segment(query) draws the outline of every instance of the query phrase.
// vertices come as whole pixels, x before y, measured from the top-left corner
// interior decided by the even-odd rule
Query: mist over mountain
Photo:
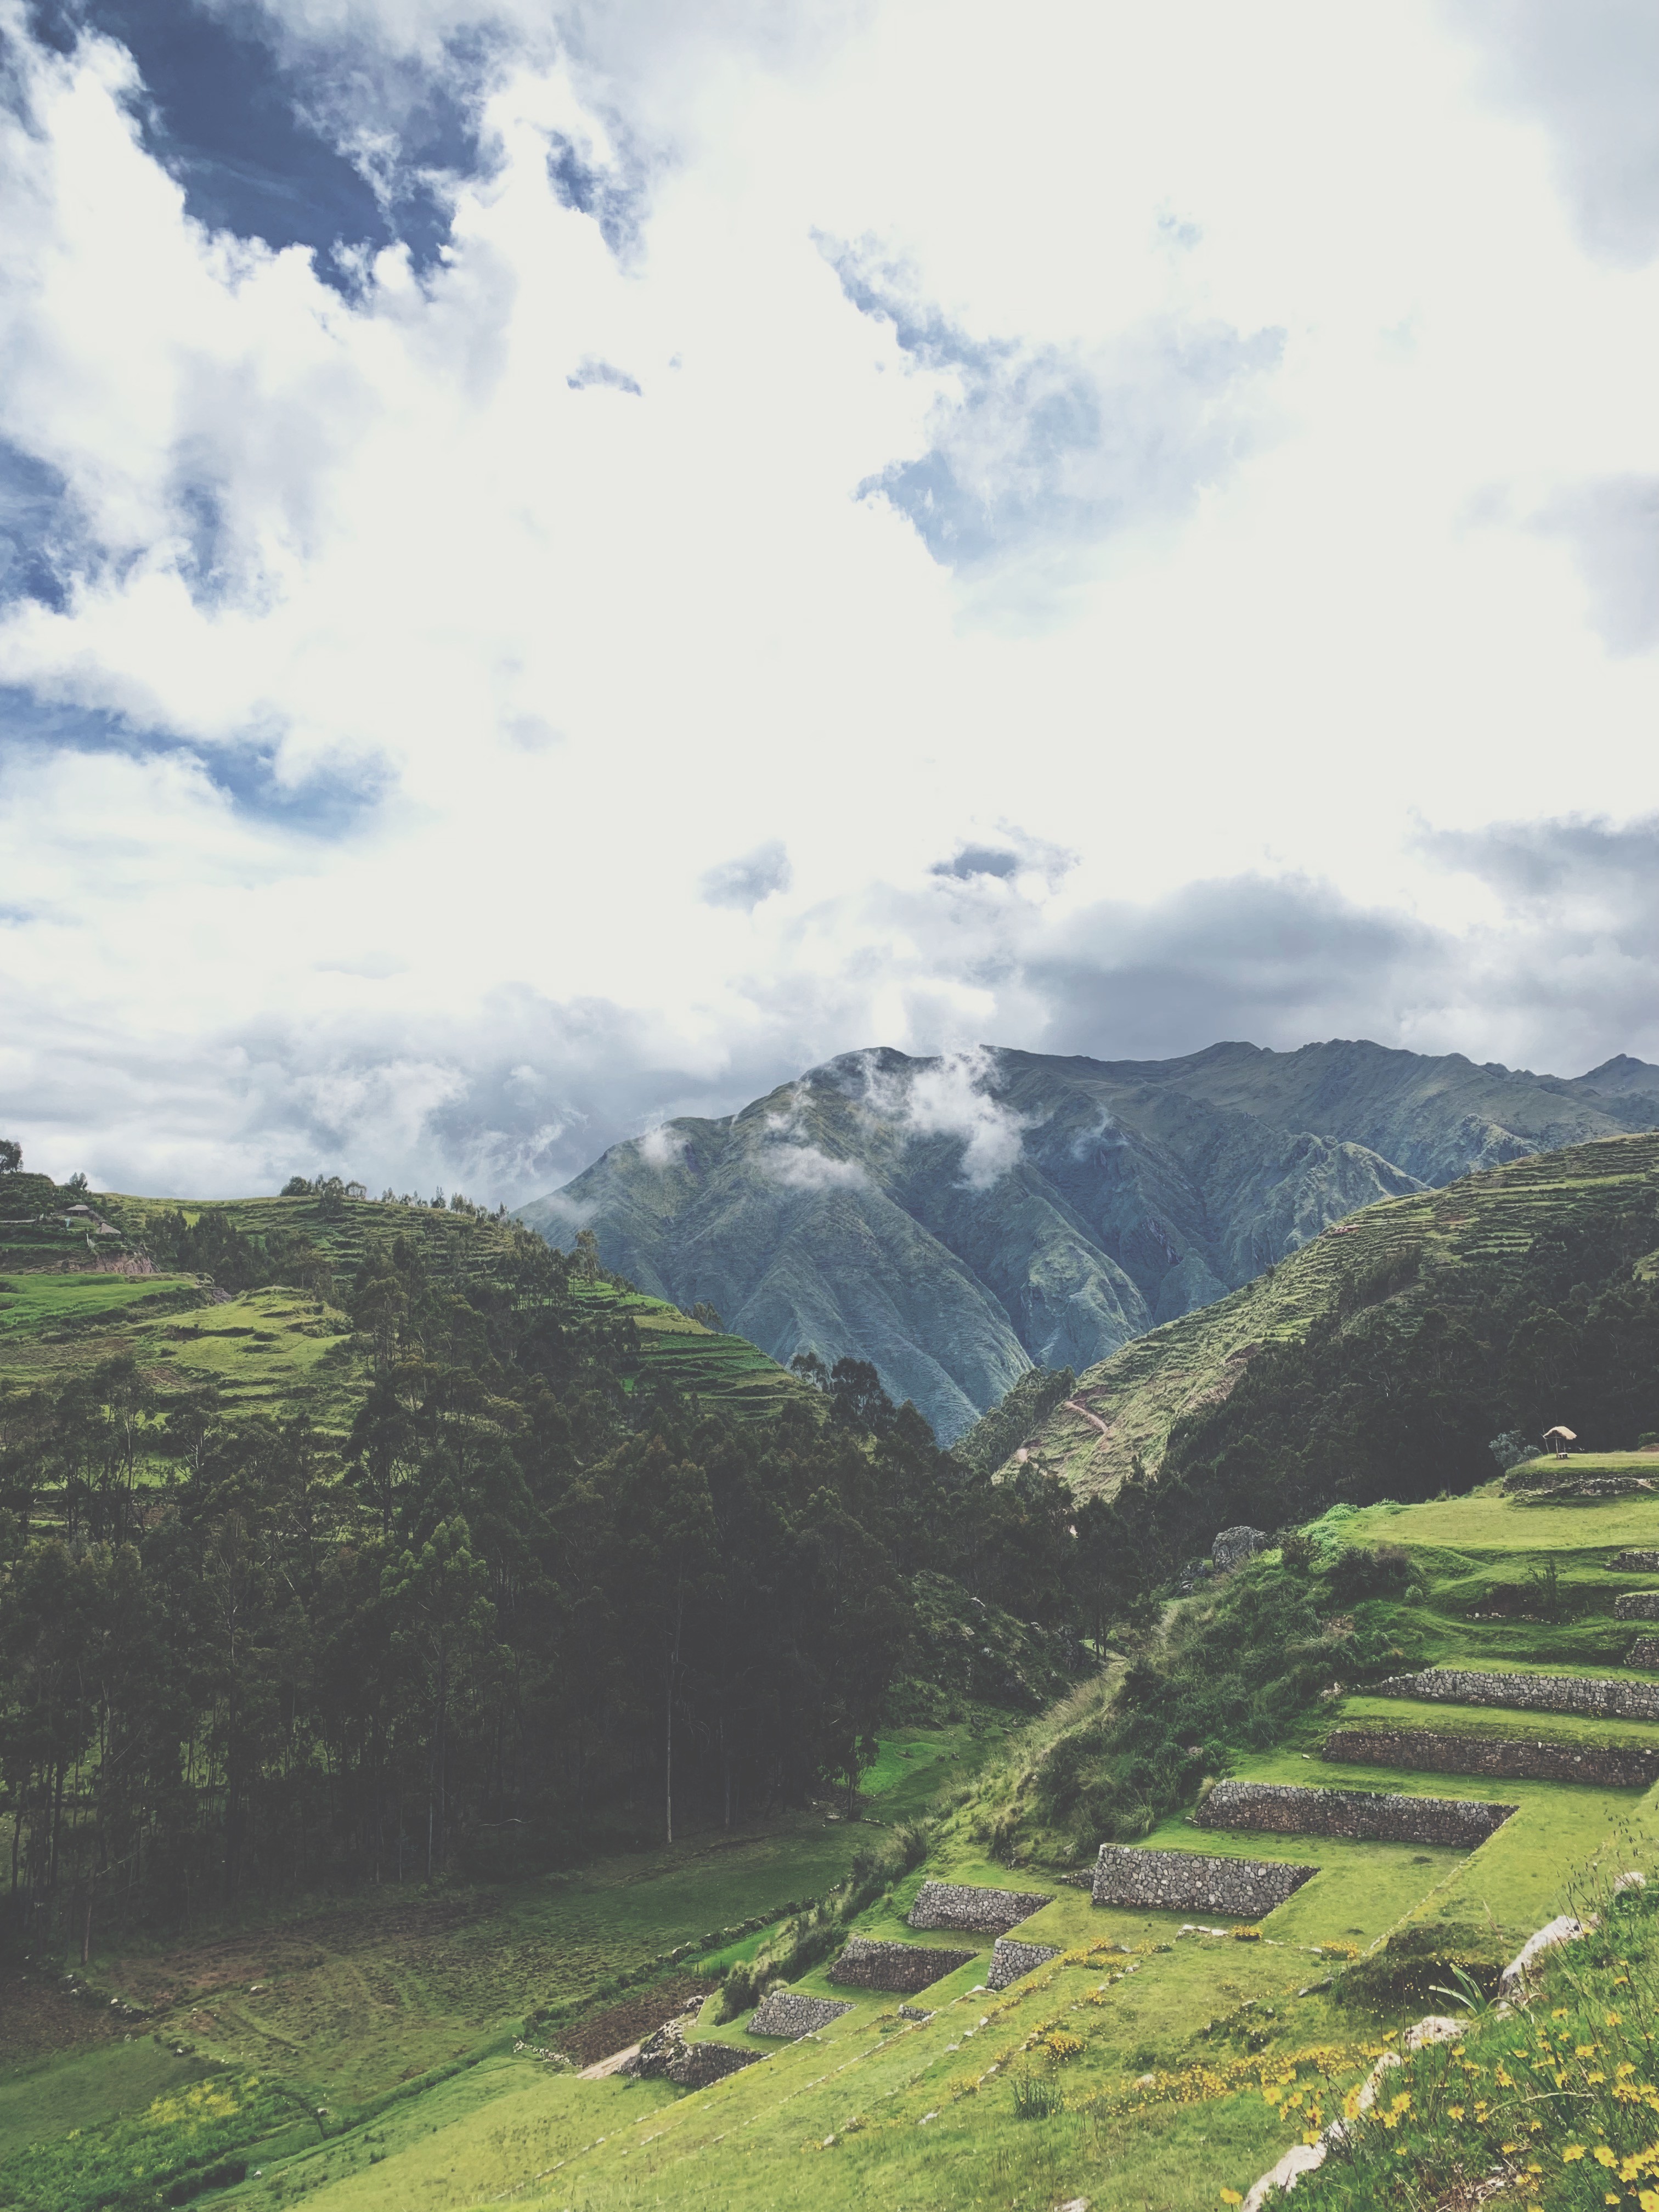
[[[923,1059],[882,1048],[842,1054],[723,1119],[681,1118],[610,1149],[568,1185],[520,1210],[522,1218],[557,1244],[591,1227],[607,1265],[684,1308],[705,1301],[734,1329],[784,1363],[802,1350],[872,1360],[893,1397],[914,1399],[945,1441],[956,1437],[1033,1364],[1083,1370],[1154,1326],[1223,1297],[1359,1207],[1533,1153],[1659,1124],[1659,1067],[1621,1054],[1576,1079],[1335,1039],[1283,1053],[1233,1042],[1170,1060],[1111,1062],[987,1048]]]

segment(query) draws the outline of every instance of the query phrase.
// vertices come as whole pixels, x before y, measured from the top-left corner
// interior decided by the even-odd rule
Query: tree
[[[449,1731],[457,1680],[484,1640],[494,1613],[488,1595],[489,1568],[471,1550],[468,1522],[459,1514],[438,1524],[417,1556],[410,1550],[383,1571],[382,1595],[394,1620],[393,1651],[410,1662],[423,1689],[428,1715],[427,1874],[428,1878],[444,1864],[447,1850]]]
[[[10,1138],[0,1138],[0,1173],[16,1172],[21,1170],[23,1155],[21,1143]]]
[[[306,1176],[295,1174],[283,1186],[279,1194],[283,1197],[301,1197],[311,1195],[312,1184]]]

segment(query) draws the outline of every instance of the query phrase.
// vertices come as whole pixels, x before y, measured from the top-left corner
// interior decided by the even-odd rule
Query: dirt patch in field
[[[71,1998],[42,1975],[0,1970],[0,2064],[23,2063],[105,2040],[115,2031],[103,2008],[87,1996]]]
[[[707,1978],[677,1976],[590,2014],[575,2025],[556,2033],[556,2046],[582,2068],[591,2065],[629,2045],[639,2042],[707,1995],[717,1985]]]

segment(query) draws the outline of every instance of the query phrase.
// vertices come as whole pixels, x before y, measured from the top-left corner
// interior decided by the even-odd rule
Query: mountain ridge
[[[520,1208],[520,1218],[554,1242],[591,1227],[608,1263],[651,1293],[687,1308],[701,1299],[781,1363],[801,1350],[870,1359],[895,1398],[913,1398],[946,1440],[960,1435],[1032,1364],[1085,1370],[1151,1328],[1213,1303],[1361,1207],[1538,1152],[1659,1124],[1659,1069],[1620,1054],[1583,1077],[1567,1079],[1339,1038],[1284,1052],[1231,1040],[1169,1060],[1109,1061],[985,1047],[922,1059],[881,1047],[838,1055],[724,1117],[684,1117],[612,1147],[561,1190]]]

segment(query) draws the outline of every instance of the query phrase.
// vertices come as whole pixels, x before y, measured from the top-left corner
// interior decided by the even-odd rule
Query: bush
[[[1064,2092],[1058,2082],[1045,2075],[1023,2071],[1014,2076],[1014,2115],[1020,2119],[1044,2119],[1060,2113],[1065,2107]]]
[[[1349,1603],[1398,1594],[1411,1581],[1413,1570],[1409,1555],[1402,1547],[1384,1546],[1374,1550],[1363,1547],[1352,1547],[1340,1553],[1328,1571],[1330,1595],[1340,1602]]]
[[[878,1894],[926,1860],[931,1840],[927,1824],[915,1823],[895,1827],[886,1844],[856,1854],[846,1881],[784,1923],[769,1941],[763,1942],[752,1961],[734,1963],[726,1972],[717,2009],[718,2023],[726,2023],[759,2002],[775,1981],[790,1981],[812,1968],[842,1944],[850,1922]]]

